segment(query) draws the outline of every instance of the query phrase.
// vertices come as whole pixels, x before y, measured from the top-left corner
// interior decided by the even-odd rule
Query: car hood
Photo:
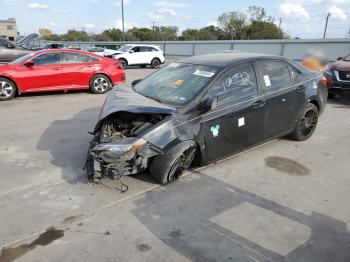
[[[0,73],[6,72],[15,68],[17,66],[14,64],[0,64]]]
[[[338,71],[350,71],[350,62],[345,61],[341,60],[335,62],[331,65],[331,69]]]
[[[102,120],[114,113],[121,112],[139,113],[148,114],[165,114],[169,115],[174,113],[176,110],[175,108],[148,98],[134,91],[130,85],[120,84],[115,89],[110,92],[105,101],[101,109],[98,122],[95,127],[94,132],[97,131]]]

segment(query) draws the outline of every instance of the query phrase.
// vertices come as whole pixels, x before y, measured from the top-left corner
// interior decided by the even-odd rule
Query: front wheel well
[[[7,76],[0,75],[0,78],[4,78],[9,80],[13,82],[16,88],[16,95],[20,95],[21,93],[21,92],[16,82],[11,78]]]
[[[128,60],[122,57],[117,59],[118,60],[124,60],[128,66]]]
[[[316,100],[310,100],[309,103],[314,104],[316,107],[319,113],[320,111],[320,103]]]

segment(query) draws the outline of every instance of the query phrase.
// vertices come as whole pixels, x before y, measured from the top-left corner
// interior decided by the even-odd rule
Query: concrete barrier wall
[[[279,55],[296,60],[302,60],[306,53],[312,50],[319,52],[323,52],[325,57],[330,61],[334,61],[338,57],[350,53],[350,39],[322,39],[318,40],[242,40],[204,41],[155,41],[133,42],[63,42],[67,45],[79,48],[85,48],[97,45],[111,46],[129,44],[137,44],[137,43],[158,45],[164,52],[168,56],[180,57],[219,52],[226,50],[233,50],[245,52],[261,53]],[[34,40],[32,44],[34,46],[42,46],[48,43],[48,41],[38,40]]]

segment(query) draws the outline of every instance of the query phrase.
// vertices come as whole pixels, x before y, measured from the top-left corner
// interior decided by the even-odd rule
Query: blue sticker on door
[[[219,134],[220,125],[217,124],[217,125],[212,126],[210,130],[211,131],[214,138],[218,136]]]

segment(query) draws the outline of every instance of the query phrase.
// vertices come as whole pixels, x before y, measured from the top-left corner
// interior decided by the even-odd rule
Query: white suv
[[[158,46],[150,45],[139,45],[129,44],[124,46],[115,51],[118,54],[113,55],[113,58],[119,61],[124,69],[127,65],[140,65],[144,67],[150,64],[152,68],[159,68],[160,64],[165,62],[164,54]]]

